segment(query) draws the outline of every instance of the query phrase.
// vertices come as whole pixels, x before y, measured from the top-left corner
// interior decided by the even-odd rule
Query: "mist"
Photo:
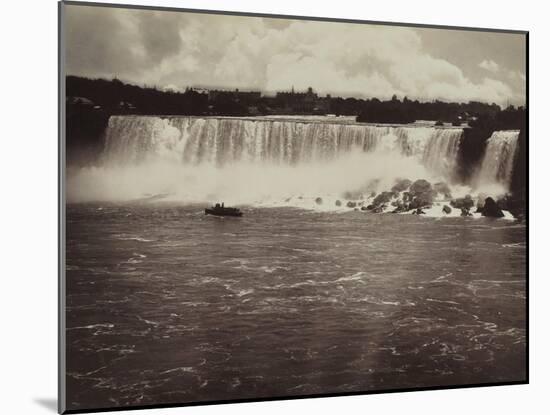
[[[296,166],[265,163],[240,162],[218,167],[205,163],[192,166],[166,161],[152,161],[137,165],[92,167],[69,170],[67,185],[67,195],[69,202],[114,201],[130,201],[155,196],[183,203],[201,203],[220,201],[230,204],[249,204],[274,203],[293,197],[313,198],[320,197],[341,197],[347,192],[376,192],[387,190],[400,178],[437,180],[415,159],[386,152],[362,153],[354,152],[330,161],[304,163]]]

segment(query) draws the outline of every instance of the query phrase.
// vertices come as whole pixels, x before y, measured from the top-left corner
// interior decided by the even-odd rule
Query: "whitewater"
[[[497,131],[490,137],[482,163],[472,183],[461,183],[458,176],[459,149],[464,136],[464,128],[427,125],[378,125],[357,123],[348,117],[261,117],[111,116],[105,135],[104,151],[98,166],[68,169],[67,194],[69,202],[163,200],[185,203],[209,203],[222,200],[229,204],[259,206],[289,206],[320,210],[346,211],[346,199],[367,205],[377,193],[388,190],[400,179],[425,179],[431,183],[444,182],[451,188],[453,197],[462,197],[467,194],[498,197],[508,193],[519,131]],[[441,198],[433,210],[439,214]],[[337,201],[345,202],[337,207]]]

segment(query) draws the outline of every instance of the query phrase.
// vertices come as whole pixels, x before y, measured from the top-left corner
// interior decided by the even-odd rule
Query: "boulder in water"
[[[426,180],[422,179],[417,179],[410,187],[410,192],[413,194],[418,194],[430,192],[432,188],[431,184]]]
[[[472,214],[471,214],[469,209],[465,208],[462,208],[461,211],[461,216],[465,217],[472,216]]]
[[[366,206],[361,206],[361,210],[364,211],[366,211],[370,209]],[[371,206],[370,204],[369,206]]]
[[[497,218],[505,217],[502,211],[498,206],[494,199],[490,197],[486,197],[484,205],[481,211],[482,216]]]
[[[438,182],[433,185],[433,187],[434,191],[444,196],[445,199],[451,199],[452,197],[451,191],[449,187],[446,183],[442,182]]]
[[[420,208],[418,208],[412,212],[412,214],[421,215],[421,214],[425,214],[425,212]]]
[[[339,207],[343,204],[342,203],[340,200],[336,200],[335,204],[338,208]]]
[[[372,202],[367,208],[377,213],[384,211],[387,205],[391,200],[394,196],[394,192],[382,192],[376,196]]]
[[[484,202],[487,197],[488,196],[482,193],[479,193],[478,196],[476,206],[476,212],[481,213],[482,209],[484,205]]]
[[[410,201],[409,205],[409,209],[417,209],[421,208],[430,207],[433,203],[434,198],[436,193],[429,182],[423,179],[419,179],[414,182],[410,187],[408,192],[404,193],[404,201]]]
[[[396,208],[391,212],[394,213],[398,213],[405,212],[409,210],[409,205],[403,202],[402,200],[398,199],[397,199],[390,204]]]
[[[348,201],[347,203],[347,207],[352,208],[356,207],[357,203],[352,201]]]
[[[394,193],[390,192],[382,192],[375,197],[372,203],[373,205],[377,206],[388,203],[392,198]]]
[[[449,214],[453,211],[452,210],[448,205],[444,205],[442,209],[445,214]]]
[[[458,209],[463,209],[463,208],[468,210],[474,206],[474,202],[471,196],[469,194],[464,197],[465,198],[460,198],[454,199],[450,201],[451,206]]]
[[[411,185],[412,181],[408,179],[398,179],[395,184],[391,189],[391,191],[395,193],[404,191],[408,189]]]
[[[315,200],[315,201],[317,205],[321,205],[323,202],[322,198],[321,197],[317,197]]]

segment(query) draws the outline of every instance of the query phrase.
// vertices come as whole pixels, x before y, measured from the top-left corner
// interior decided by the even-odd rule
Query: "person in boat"
[[[220,206],[220,203],[216,203],[212,208],[206,208],[205,210],[205,214],[209,214],[221,216],[242,216],[242,212],[237,208],[230,207],[226,208],[225,207],[224,202],[222,202]]]

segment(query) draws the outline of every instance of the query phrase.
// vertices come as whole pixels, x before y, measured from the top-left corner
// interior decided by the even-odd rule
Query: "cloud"
[[[457,63],[452,63],[426,46],[427,30],[399,27],[226,16],[78,6],[67,6],[67,73],[98,77],[116,77],[132,82],[181,89],[188,85],[276,91],[312,87],[320,93],[347,96],[388,98],[395,94],[421,100],[469,101],[476,100],[501,104],[508,102],[523,103],[525,95],[520,71],[503,68],[488,58],[480,62],[477,77],[471,77],[471,67],[467,72]],[[432,36],[439,35],[435,29]]]
[[[500,68],[498,64],[492,60],[483,60],[478,66],[486,70],[494,73],[498,72]]]

